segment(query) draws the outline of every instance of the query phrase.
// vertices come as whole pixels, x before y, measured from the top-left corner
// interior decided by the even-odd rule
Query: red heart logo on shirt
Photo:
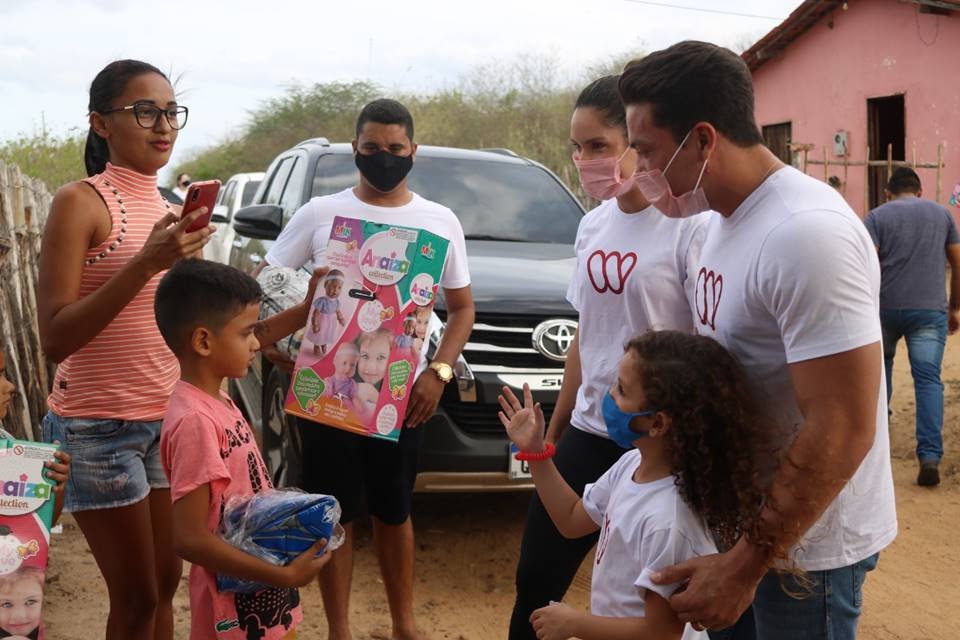
[[[616,250],[606,253],[602,250],[597,250],[591,254],[587,262],[587,268],[588,276],[592,285],[597,292],[602,294],[608,291],[618,295],[622,294],[627,279],[637,264],[637,255],[633,252],[622,254]]]
[[[723,290],[723,276],[702,266],[698,275],[695,293],[695,302],[698,319],[702,325],[708,326],[715,331],[716,327],[715,321]]]

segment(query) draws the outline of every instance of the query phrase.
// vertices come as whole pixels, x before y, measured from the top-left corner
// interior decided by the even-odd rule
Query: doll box
[[[16,616],[0,616],[0,637],[13,636],[43,640],[43,627],[41,617],[44,581],[47,564],[54,503],[53,483],[46,478],[44,462],[52,461],[57,445],[0,438],[0,607],[18,612]]]
[[[285,406],[287,413],[329,426],[394,442],[398,439],[421,356],[427,349],[429,323],[448,248],[448,240],[424,230],[337,216],[334,221],[325,257],[330,271],[318,285],[305,328]]]

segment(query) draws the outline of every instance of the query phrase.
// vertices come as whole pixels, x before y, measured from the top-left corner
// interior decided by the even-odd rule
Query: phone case
[[[207,212],[187,229],[188,233],[207,227],[211,218],[221,184],[219,180],[209,180],[191,183],[184,200],[181,217],[185,216],[202,207],[207,207]]]

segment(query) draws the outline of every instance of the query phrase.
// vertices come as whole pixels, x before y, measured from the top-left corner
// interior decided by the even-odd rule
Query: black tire
[[[290,381],[289,376],[277,368],[272,368],[267,377],[263,395],[263,425],[262,454],[275,487],[297,487],[301,481],[302,445],[295,419],[284,412],[283,407]]]

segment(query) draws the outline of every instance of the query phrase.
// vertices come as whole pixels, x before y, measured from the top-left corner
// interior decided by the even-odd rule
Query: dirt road
[[[935,490],[916,488],[913,428],[914,405],[905,352],[898,354],[895,382],[894,413],[891,426],[900,533],[894,544],[882,554],[879,568],[868,577],[865,589],[865,607],[860,636],[865,640],[951,640],[960,634],[960,554],[955,546],[960,529],[960,337],[950,341],[944,369],[947,406],[945,442],[948,451],[942,469],[944,483]],[[527,500],[527,495],[418,495],[414,509],[417,532],[416,608],[422,628],[434,639],[474,640],[503,638],[513,599],[513,575]],[[91,555],[73,520],[66,518],[64,534],[54,538],[45,616],[50,638],[58,640],[85,640],[102,637],[107,606],[106,593]],[[355,638],[388,638],[389,620],[383,588],[372,552],[369,528],[361,528],[352,603]],[[309,639],[326,637],[322,606],[316,586],[303,590],[306,620],[299,637]],[[589,557],[566,599],[579,607],[589,605]],[[179,638],[187,638],[188,622],[187,585],[184,579],[176,603]]]

